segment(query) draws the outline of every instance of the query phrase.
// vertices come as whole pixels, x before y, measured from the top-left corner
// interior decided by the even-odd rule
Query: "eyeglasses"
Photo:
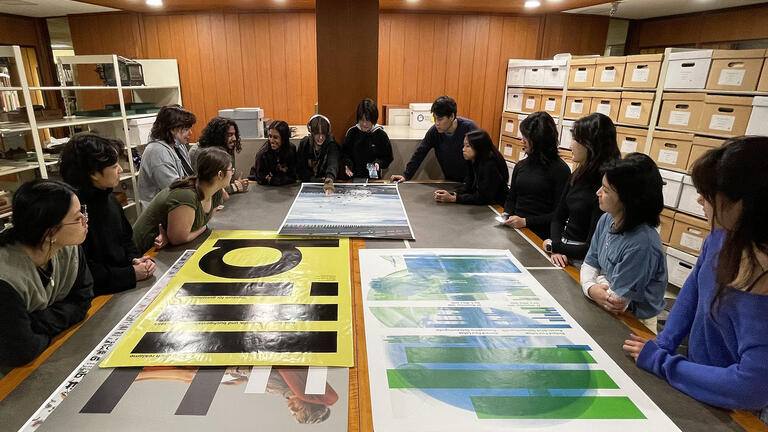
[[[75,222],[65,223],[60,224],[62,225],[74,225],[79,224],[83,226],[87,226],[88,219],[87,206],[88,205],[82,205],[80,210],[81,216],[79,216]]]

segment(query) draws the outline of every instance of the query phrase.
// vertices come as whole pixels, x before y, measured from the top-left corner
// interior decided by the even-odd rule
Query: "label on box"
[[[526,158],[527,157],[527,153],[524,151],[520,151],[518,156],[520,161]]]
[[[614,69],[604,69],[601,73],[600,83],[601,82],[606,82],[611,83],[615,81],[616,77],[616,70]]]
[[[518,138],[522,139],[522,134],[520,129],[518,128],[517,134],[516,134]]]
[[[597,107],[596,112],[601,113],[607,116],[610,116],[611,109],[611,105],[610,104],[600,103]]]
[[[731,132],[733,128],[735,120],[735,116],[725,115],[719,115],[715,114],[717,115],[712,115],[709,125],[709,130],[717,130]]]
[[[514,132],[514,123],[510,121],[508,121],[505,125],[505,131],[510,133]]]
[[[678,157],[678,151],[667,150],[661,149],[659,152],[658,162],[671,165],[676,165]]]
[[[552,112],[554,112],[556,107],[556,100],[552,100],[548,99],[545,103],[545,111]]]
[[[670,112],[669,117],[668,123],[671,125],[688,126],[690,121],[690,117],[691,113],[686,111],[674,111],[674,110]]]
[[[505,146],[504,151],[504,155],[508,156],[512,156],[513,154],[513,148],[509,146]]]
[[[692,268],[687,268],[681,265],[676,265],[672,270],[671,269],[672,273],[669,278],[670,282],[673,281],[677,281],[682,284],[688,277],[692,271]]]
[[[526,98],[525,107],[528,109],[534,109],[535,107],[536,102],[534,98],[528,98],[527,100]]]
[[[650,71],[649,68],[637,68],[633,71],[632,75],[631,80],[633,82],[648,82],[649,80]]]
[[[703,244],[703,238],[699,237],[686,233],[681,234],[680,244],[688,248],[696,251],[700,251]]]
[[[624,139],[621,144],[621,153],[629,153],[636,152],[637,150],[637,141],[632,141],[625,139]]]
[[[577,70],[574,74],[574,82],[579,83],[583,83],[587,82],[587,78],[588,74],[587,70]]]
[[[583,102],[572,102],[571,107],[571,112],[574,113],[579,114],[583,113]]]
[[[737,86],[741,86],[745,75],[746,69],[723,69],[720,74],[718,81],[718,85]]]
[[[635,119],[640,119],[642,110],[642,106],[640,105],[631,105],[631,104],[627,106],[627,107],[625,115],[626,118]]]

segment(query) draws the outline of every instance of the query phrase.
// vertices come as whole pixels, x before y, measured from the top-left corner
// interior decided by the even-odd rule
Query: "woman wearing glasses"
[[[75,189],[82,204],[87,206],[91,217],[89,231],[83,246],[88,263],[94,279],[94,291],[96,295],[108,294],[135,288],[137,282],[148,278],[154,274],[155,264],[150,258],[139,253],[132,240],[133,230],[125,216],[122,206],[112,193],[112,189],[118,186],[122,169],[117,160],[123,149],[121,141],[101,137],[95,134],[85,133],[76,135],[69,140],[61,155],[60,171],[63,179]]]
[[[30,362],[46,348],[54,336],[84,319],[93,299],[93,281],[82,248],[78,246],[85,240],[88,228],[85,210],[71,187],[61,182],[49,180],[35,180],[22,185],[13,196],[13,226],[0,232],[0,366],[18,366]]]
[[[197,174],[180,179],[158,193],[149,205],[144,210],[133,227],[133,239],[139,251],[146,251],[153,247],[160,249],[168,245],[179,245],[192,241],[205,231],[208,223],[223,201],[223,188],[228,185],[233,174],[233,170],[230,156],[222,148],[210,147],[201,150],[197,159]]]

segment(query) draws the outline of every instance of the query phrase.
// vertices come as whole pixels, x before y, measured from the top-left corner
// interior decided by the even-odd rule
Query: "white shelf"
[[[131,179],[131,177],[135,177],[138,176],[138,172],[137,172],[132,175],[130,174],[132,173],[125,173],[120,176],[120,182]]]
[[[22,172],[37,169],[41,166],[36,162],[20,161],[8,161],[4,160],[0,162],[0,176]],[[50,165],[47,162],[46,165]]]
[[[1,214],[0,213],[0,218],[4,219],[12,216],[12,210]]]
[[[134,207],[136,204],[136,202],[132,200],[128,200],[128,202],[124,205],[122,206],[123,210],[125,210],[129,208]]]
[[[531,89],[560,90],[561,90],[565,87],[561,85],[557,86],[553,86],[539,85],[535,86],[515,85],[506,85],[507,88]]]
[[[30,90],[50,90],[54,91],[71,90],[117,90],[118,86],[110,86],[99,85],[95,86],[44,86],[30,87]],[[178,87],[174,85],[163,86],[161,85],[154,85],[150,86],[122,86],[122,90],[133,90],[156,89],[178,89]],[[21,91],[21,88],[17,89]]]
[[[643,129],[647,130],[649,127],[649,125],[641,125],[625,123],[614,122],[614,126],[627,127]]]
[[[569,88],[569,91],[575,91],[573,92],[582,91],[610,91],[617,92],[615,91],[638,92],[656,92],[657,88],[656,87],[652,88],[637,88],[615,87],[610,88],[606,87],[588,87],[586,88]]]
[[[679,89],[665,88],[662,90],[666,93],[701,93],[717,95],[754,96],[768,96],[768,92],[748,91],[735,91],[723,90],[701,89]]]
[[[693,134],[697,136],[712,137],[712,138],[727,139],[734,138],[740,135],[727,135],[715,134],[707,132],[694,131],[688,130],[681,130],[668,128],[658,127],[658,126],[654,129],[661,131],[673,132],[682,133]]]
[[[54,120],[42,120],[37,122],[38,129],[75,126],[80,125],[109,122],[122,120],[122,116],[106,117],[98,117],[76,116],[74,118],[64,119],[65,118]]]
[[[22,91],[22,88],[20,87],[0,87],[0,91],[9,91],[7,92],[14,91]]]

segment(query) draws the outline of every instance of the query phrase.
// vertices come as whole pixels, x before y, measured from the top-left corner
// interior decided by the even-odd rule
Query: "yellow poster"
[[[214,231],[121,339],[100,367],[167,366],[305,365],[350,367],[354,365],[351,311],[349,239],[342,238],[278,236],[273,232],[249,231]]]

